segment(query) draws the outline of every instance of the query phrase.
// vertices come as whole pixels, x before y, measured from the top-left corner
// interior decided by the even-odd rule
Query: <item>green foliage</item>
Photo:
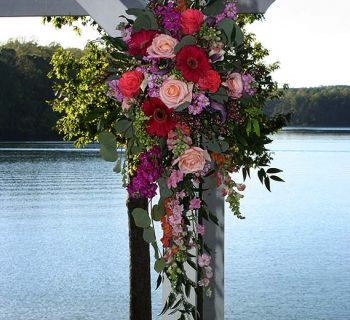
[[[81,57],[74,56],[71,51],[60,48],[56,51],[52,58],[51,64],[52,68],[49,77],[56,80],[54,86],[55,98],[51,103],[53,110],[63,114],[57,125],[59,132],[63,134],[66,140],[70,140],[75,139],[78,145],[88,143],[96,140],[98,133],[105,130],[110,131],[115,129],[110,124],[116,122],[120,111],[114,102],[106,96],[106,89],[103,81],[99,81],[99,79],[106,77],[105,71],[107,67],[106,57],[107,55],[106,50],[94,43],[90,43],[86,47]]]
[[[59,118],[57,113],[52,112],[51,108],[47,105],[45,101],[53,98],[52,85],[52,81],[47,78],[47,74],[50,70],[50,60],[53,53],[58,48],[58,44],[52,44],[48,46],[40,46],[34,42],[28,42],[24,43],[17,40],[12,40],[5,44],[0,46],[0,115],[0,139],[5,140],[60,140],[60,136],[51,129]]]
[[[291,113],[291,117],[289,125],[293,126],[338,127],[350,127],[350,86],[328,86],[330,87],[309,88],[289,89],[284,96],[279,100],[272,101],[268,103],[265,109],[266,115],[273,116],[280,113]]]

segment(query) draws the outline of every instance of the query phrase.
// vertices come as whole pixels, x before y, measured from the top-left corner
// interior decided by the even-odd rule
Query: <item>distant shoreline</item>
[[[346,134],[350,134],[350,127],[300,127],[288,126],[281,129],[280,133],[293,133],[326,134],[335,133]],[[47,144],[50,145],[62,146],[63,147],[69,145],[73,145],[73,141],[48,140],[0,140],[0,145],[4,146],[8,144],[16,144],[19,146],[23,145],[23,147],[27,147],[27,145],[34,143],[34,144],[43,145]],[[94,149],[98,150],[98,145],[99,145],[96,141],[95,143],[91,143],[79,149]]]

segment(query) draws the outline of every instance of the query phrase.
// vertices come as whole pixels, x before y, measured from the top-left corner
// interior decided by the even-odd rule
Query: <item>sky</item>
[[[274,79],[281,84],[287,83],[292,87],[313,87],[325,85],[350,85],[350,21],[349,17],[350,7],[350,0],[276,0],[267,11],[265,21],[256,23],[249,28],[255,33],[264,46],[270,50],[270,56],[268,61],[280,61],[281,69],[274,74]],[[24,40],[34,40],[44,45],[53,42],[61,43],[65,47],[84,47],[87,41],[97,38],[97,33],[89,29],[85,30],[81,38],[68,28],[61,30],[55,30],[49,25],[43,25],[40,18],[0,18],[0,44],[11,38],[18,38]]]

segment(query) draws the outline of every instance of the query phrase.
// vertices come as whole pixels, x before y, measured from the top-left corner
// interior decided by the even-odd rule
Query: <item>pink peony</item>
[[[202,149],[198,147],[192,147],[184,151],[184,153],[173,162],[173,165],[178,164],[179,169],[185,174],[198,172],[203,170],[207,161],[211,161],[211,159],[207,151]]]
[[[227,76],[226,83],[225,81],[222,85],[226,87],[228,92],[228,95],[233,98],[237,99],[241,97],[243,92],[244,86],[241,74],[237,73],[232,73]]]
[[[160,34],[154,38],[152,44],[147,50],[149,57],[154,58],[168,58],[170,59],[175,57],[174,50],[175,46],[178,44],[178,40],[168,35],[162,34]]]
[[[160,89],[160,98],[166,106],[170,109],[174,109],[180,105],[186,102],[192,102],[192,96],[193,84],[188,84],[184,82],[179,80],[170,79],[165,81]]]

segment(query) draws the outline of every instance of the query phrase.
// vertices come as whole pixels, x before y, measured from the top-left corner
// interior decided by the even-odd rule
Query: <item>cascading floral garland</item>
[[[112,44],[110,76],[107,81],[108,95],[116,101],[116,107],[123,109],[123,116],[117,119],[113,130],[100,132],[101,154],[105,160],[116,161],[116,137],[125,139],[127,159],[123,168],[125,185],[131,198],[154,198],[159,190],[159,201],[151,208],[150,213],[141,208],[133,210],[133,216],[138,227],[144,228],[144,239],[154,247],[156,257],[155,268],[160,274],[159,279],[166,277],[170,280],[172,291],[163,310],[173,309],[180,312],[182,320],[191,315],[196,318],[196,307],[187,300],[192,286],[197,292],[204,290],[207,295],[211,295],[210,280],[213,276],[210,251],[204,240],[205,229],[203,219],[217,223],[217,219],[203,199],[203,185],[206,180],[206,188],[216,188],[221,196],[225,197],[235,215],[242,219],[239,203],[246,185],[232,180],[231,174],[242,171],[244,180],[250,173],[250,168],[258,169],[259,180],[270,190],[270,179],[281,181],[275,174],[282,171],[272,168],[265,170],[272,158],[265,145],[272,141],[266,136],[284,124],[267,118],[261,110],[272,89],[269,72],[250,58],[252,47],[244,41],[244,35],[237,21],[237,7],[235,2],[212,0],[207,1],[163,0],[150,0],[146,9],[129,9],[126,14],[136,16],[135,21],[124,16],[126,22],[118,25],[123,37],[107,39]],[[158,250],[153,221],[161,221],[163,251]],[[185,268],[187,264],[199,271],[199,279],[195,282],[188,277]],[[117,160],[116,172],[120,170],[122,160]],[[193,255],[194,249],[198,253],[196,261]]]

